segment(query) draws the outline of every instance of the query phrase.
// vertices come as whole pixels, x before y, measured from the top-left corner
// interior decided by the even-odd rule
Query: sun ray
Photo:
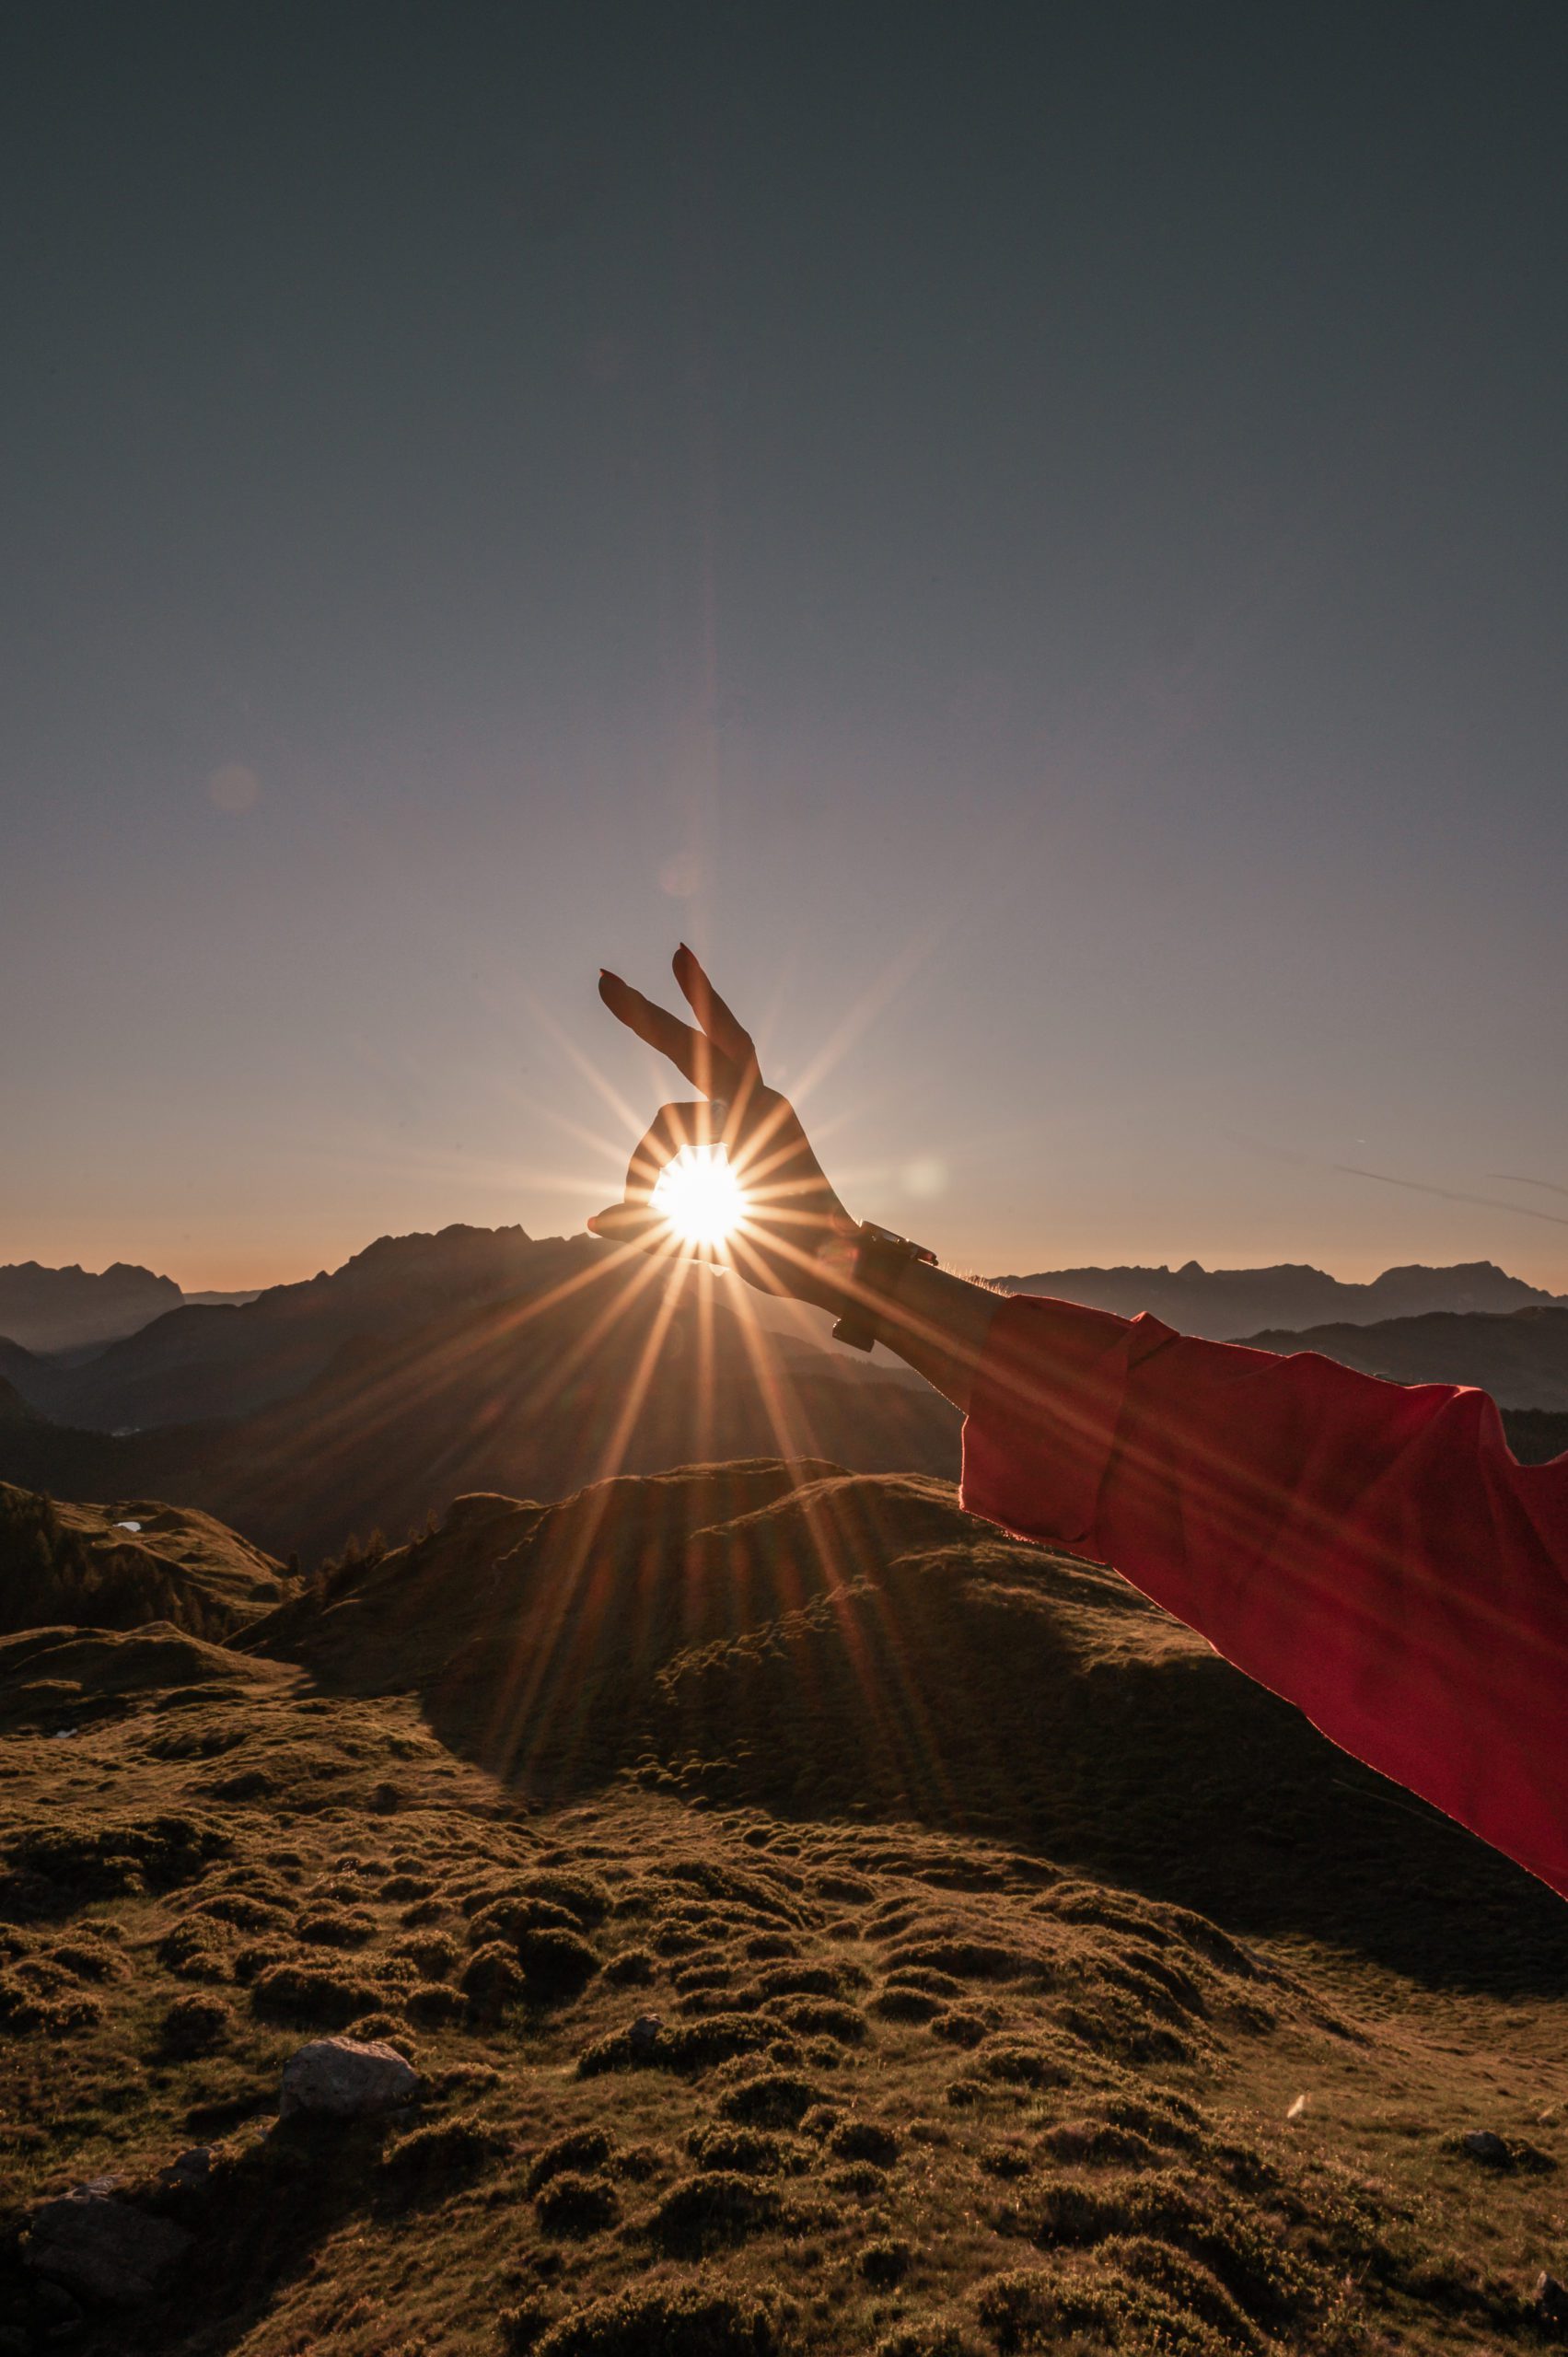
[[[573,1548],[556,1573],[550,1623],[534,1645],[531,1658],[525,1664],[519,1654],[499,1684],[490,1731],[492,1741],[501,1740],[507,1725],[524,1731],[552,1678],[558,1655],[570,1637],[584,1571],[601,1530],[610,1502],[605,1484],[621,1470],[625,1447],[644,1405],[667,1336],[684,1291],[691,1265],[677,1261],[663,1301],[659,1304],[590,1484],[598,1492]],[[508,1742],[508,1755],[515,1759],[517,1747]]]

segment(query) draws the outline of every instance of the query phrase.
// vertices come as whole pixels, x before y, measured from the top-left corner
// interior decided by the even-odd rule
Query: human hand
[[[761,1079],[754,1042],[714,989],[694,954],[682,944],[672,961],[675,979],[697,1019],[694,1027],[663,1009],[610,972],[601,971],[598,994],[613,1015],[669,1061],[703,1094],[703,1101],[665,1104],[632,1155],[622,1201],[589,1219],[588,1227],[598,1236],[672,1257],[714,1259],[733,1267],[760,1291],[786,1295],[837,1311],[844,1296],[822,1254],[849,1258],[857,1228],[824,1174],[791,1104]],[[698,1149],[723,1144],[744,1197],[744,1215],[722,1247],[684,1242],[651,1200],[660,1174],[684,1145]]]

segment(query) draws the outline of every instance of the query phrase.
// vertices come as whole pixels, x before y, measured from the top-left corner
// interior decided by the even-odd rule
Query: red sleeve
[[[1427,1799],[1568,1896],[1568,1457],[1522,1468],[1508,1450],[1495,1405],[1476,1389],[1387,1384],[1309,1353],[1290,1356],[1179,1337],[1148,1315],[1132,1320],[1033,1296],[1013,1296],[995,1315],[964,1430],[963,1501],[970,1510],[1028,1538],[1060,1543],[1114,1567],[1249,1675],[1297,1705],[1335,1742]]]

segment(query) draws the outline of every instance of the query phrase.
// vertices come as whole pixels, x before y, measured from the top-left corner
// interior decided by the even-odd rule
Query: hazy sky
[[[1397,1260],[1488,1258],[1568,1291],[1568,181],[1562,153],[1568,12],[1550,5],[46,5],[11,7],[0,40],[4,624],[0,632],[0,1260],[144,1260],[192,1286],[268,1282],[337,1262],[377,1233],[462,1220],[571,1230],[601,1201],[661,1086],[593,995],[600,961],[653,988],[684,934],[768,1042],[784,1086],[828,1062],[807,1102],[850,1204],[992,1271],[1087,1261],[1311,1260],[1357,1277]]]

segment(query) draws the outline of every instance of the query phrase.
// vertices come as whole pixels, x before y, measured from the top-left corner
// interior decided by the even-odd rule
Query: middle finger
[[[735,1094],[740,1077],[730,1062],[703,1033],[667,1012],[613,973],[601,971],[598,986],[601,1000],[614,1016],[659,1053],[668,1058],[689,1081],[708,1095],[726,1098]]]

